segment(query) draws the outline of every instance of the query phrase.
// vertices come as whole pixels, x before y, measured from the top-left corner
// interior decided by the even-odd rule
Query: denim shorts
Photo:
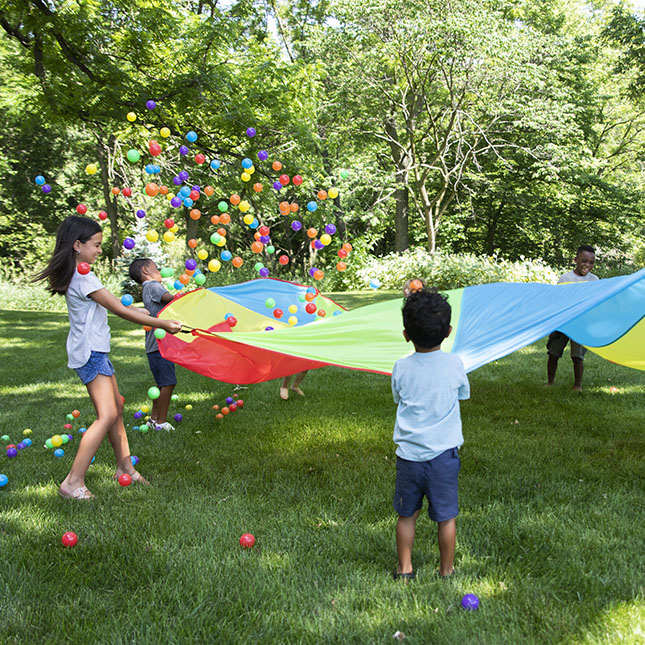
[[[149,365],[157,386],[159,388],[176,385],[175,364],[161,356],[160,351],[155,351],[147,354]]]
[[[115,375],[115,369],[109,358],[109,354],[105,352],[91,351],[91,355],[86,364],[79,368],[74,369],[85,386],[93,381],[99,374],[109,376]]]
[[[583,360],[587,350],[587,348],[577,343],[561,332],[557,331],[551,333],[547,342],[547,350],[548,354],[558,358],[562,357],[565,347],[570,340],[570,351],[572,359],[577,358]]]
[[[400,516],[409,517],[422,508],[423,496],[427,497],[429,503],[428,514],[433,521],[440,522],[455,518],[458,514],[458,476],[460,468],[460,460],[457,447],[443,452],[430,461],[416,462],[403,459],[397,456],[396,482],[393,505],[395,510]]]

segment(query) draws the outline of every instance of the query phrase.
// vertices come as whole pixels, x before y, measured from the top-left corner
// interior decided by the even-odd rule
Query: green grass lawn
[[[0,492],[0,643],[391,643],[396,630],[405,633],[407,643],[645,643],[644,559],[643,555],[645,375],[588,355],[583,395],[573,394],[571,361],[562,360],[556,388],[544,388],[546,361],[544,340],[471,373],[472,400],[462,403],[464,430],[455,578],[439,580],[435,528],[425,514],[419,519],[414,559],[419,578],[408,585],[390,579],[396,560],[392,505],[395,464],[392,434],[395,412],[388,377],[336,368],[312,371],[302,384],[307,397],[280,401],[277,381],[238,389],[245,408],[217,422],[213,409],[236,389],[178,368],[180,401],[171,410],[185,415],[175,434],[129,431],[131,449],[153,486],[122,488],[112,481],[113,457],[106,441],[86,477],[97,501],[76,503],[59,499],[55,492],[73,460],[73,444],[61,460],[42,447],[48,437],[63,430],[66,414],[77,408],[82,412],[74,430],[93,421],[93,410],[83,385],[66,365],[65,340],[68,327],[66,314],[1,310],[0,315],[0,431],[17,444],[24,428],[32,428],[33,445],[11,460],[0,454],[0,470],[10,481]],[[130,427],[152,381],[143,349],[143,331],[112,316],[112,358],[126,403],[126,426]],[[350,308],[396,294],[335,294],[333,298]],[[462,611],[459,601],[464,593],[477,593],[482,604],[477,612]],[[66,550],[59,539],[69,529],[79,534],[78,546]],[[256,535],[256,547],[242,550],[237,540],[246,531]]]

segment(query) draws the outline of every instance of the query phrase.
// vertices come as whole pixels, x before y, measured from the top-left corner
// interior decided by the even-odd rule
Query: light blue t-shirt
[[[438,351],[423,353],[418,352],[396,361],[392,374],[392,389],[394,400],[398,405],[393,440],[397,446],[396,454],[403,459],[420,462],[433,459],[446,450],[461,446],[463,440],[459,401],[470,398],[469,384],[462,361],[457,355]]]

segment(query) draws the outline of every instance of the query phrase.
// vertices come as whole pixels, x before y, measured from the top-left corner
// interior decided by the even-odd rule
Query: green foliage
[[[373,278],[379,280],[384,289],[401,290],[407,280],[415,278],[424,279],[428,285],[442,290],[459,288],[471,285],[498,282],[533,282],[554,283],[562,272],[557,272],[539,260],[522,259],[514,262],[494,257],[478,256],[471,254],[446,254],[439,252],[431,254],[422,248],[418,247],[402,253],[394,253],[381,257],[376,257],[369,255],[352,254],[349,268],[343,273],[336,274],[329,279],[328,288],[332,290],[351,289],[365,289]]]

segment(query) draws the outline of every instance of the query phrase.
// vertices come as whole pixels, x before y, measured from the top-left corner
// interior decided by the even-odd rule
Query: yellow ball
[[[149,242],[154,243],[158,241],[159,237],[158,233],[154,230],[148,230],[146,234],[146,238]]]
[[[163,237],[166,242],[169,243],[173,242],[175,239],[175,235],[171,230],[167,230],[164,234]]]
[[[246,213],[250,209],[250,205],[248,201],[244,200],[240,202],[239,206],[239,210],[242,212]]]
[[[186,410],[192,410],[192,406],[191,404],[187,404],[185,407]]]
[[[331,187],[328,191],[328,197],[332,199],[335,199],[337,196],[338,198],[339,193],[338,189],[335,187]]]
[[[92,175],[97,173],[98,169],[97,165],[93,163],[91,163],[86,166],[85,170],[88,175]]]
[[[129,112],[126,116],[126,117],[129,122],[133,122],[135,121],[137,117],[135,113],[133,112]]]
[[[255,171],[255,167],[253,166],[249,167],[251,168],[246,169],[246,173],[249,173],[247,174],[252,175]]]
[[[171,133],[169,128],[165,127],[162,127],[160,130],[160,135],[165,138],[167,138],[169,137]]]
[[[293,314],[295,314],[297,311],[297,305],[293,304],[288,307],[288,311]]]
[[[243,219],[243,220],[246,225],[250,225],[253,221],[254,219],[253,215],[249,214],[246,214]]]
[[[220,247],[225,246],[226,242],[226,238],[222,236],[218,242],[215,244]]]
[[[290,316],[288,320],[289,325],[291,326],[295,326],[298,322],[298,318],[295,316]]]
[[[175,197],[175,194],[169,192],[166,196],[167,200],[170,201]]]
[[[23,432],[23,436],[28,436],[32,434],[32,430],[30,429],[25,429]]]
[[[330,244],[332,240],[331,236],[330,235],[325,233],[326,234],[321,235],[320,240],[321,243],[326,246]]]
[[[177,224],[174,224],[169,230],[174,233],[176,234],[178,232],[179,228]]]
[[[150,410],[150,409],[148,405],[144,405],[139,409],[145,414],[149,412]]]
[[[203,249],[202,249],[197,252],[197,257],[202,261],[207,259],[208,255],[207,251]]]
[[[221,265],[220,261],[216,259],[211,259],[208,265],[208,267],[209,271],[214,272],[220,271]]]
[[[62,445],[63,441],[60,435],[55,435],[51,438],[51,442],[54,447],[58,447]]]
[[[251,177],[247,172],[243,172],[242,174],[241,172],[241,177],[242,181],[246,182],[250,181]]]

